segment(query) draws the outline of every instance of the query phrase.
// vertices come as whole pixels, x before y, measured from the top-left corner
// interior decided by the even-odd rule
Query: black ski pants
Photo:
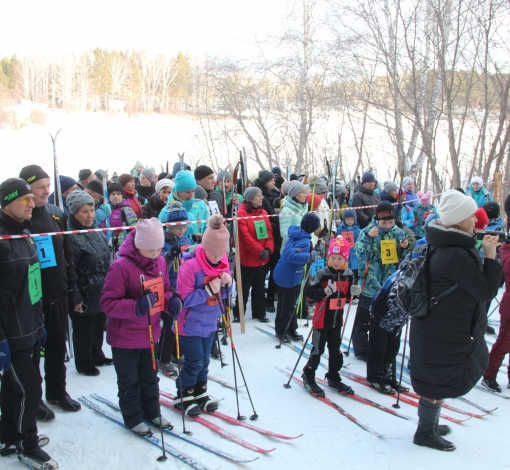
[[[125,349],[112,347],[112,355],[117,376],[119,404],[125,425],[130,429],[141,423],[145,420],[152,420],[159,416],[160,409],[159,404],[159,392],[157,372],[153,369],[152,362],[152,356],[150,348],[138,349]]]
[[[266,317],[265,302],[265,278],[267,270],[267,266],[253,267],[241,266],[241,275],[244,310],[246,315],[246,307],[250,290],[251,289],[251,297],[252,318],[256,319]],[[233,311],[234,317],[239,318],[239,299],[237,298]]]
[[[93,368],[98,363],[104,360],[105,356],[102,349],[104,334],[104,328],[106,321],[106,315],[102,312],[95,314],[86,314],[74,312],[70,314],[72,320],[73,330],[73,342],[76,368],[78,372],[82,373]]]
[[[328,377],[332,380],[340,380],[340,371],[343,364],[343,355],[340,349],[341,341],[341,326],[334,327],[336,328],[315,329],[312,334],[312,343],[313,347],[308,362],[304,368],[308,370],[312,369],[315,371],[318,369],[321,357],[324,352],[326,343],[327,343],[329,352]]]
[[[0,396],[1,394],[0,442],[8,444],[16,445],[19,451],[27,451],[35,449],[38,445],[37,424],[36,420],[40,402],[42,397],[41,380],[32,360],[35,348],[31,348],[18,351],[11,351],[11,367],[3,376]]]
[[[401,329],[398,334],[389,332],[379,326],[377,320],[372,319],[370,323],[369,342],[367,360],[367,379],[370,381],[377,381],[383,379],[386,383],[390,380],[396,379],[396,358],[400,347]]]
[[[352,331],[352,343],[355,355],[356,356],[366,357],[368,350],[368,336],[370,324],[370,313],[369,308],[371,299],[362,295],[360,298]]]
[[[269,274],[268,285],[267,290],[266,305],[269,307],[274,307],[274,301],[275,295],[277,291],[277,286],[274,280],[274,270],[280,258],[280,251],[275,248],[275,252],[271,254],[270,263],[267,265]]]
[[[66,396],[66,373],[65,358],[67,349],[66,346],[66,340],[68,332],[68,302],[66,298],[64,301],[49,305],[43,305],[44,320],[44,324],[47,334],[47,338],[44,348],[45,352],[44,357],[44,368],[45,374],[44,378],[46,387],[46,398],[49,400],[60,400]],[[38,372],[41,359],[38,346],[32,357],[34,365]],[[42,378],[39,372],[41,382]]]
[[[289,288],[278,286],[278,301],[275,322],[276,335],[283,335],[287,331],[296,331],[298,327],[297,318],[295,311],[296,302],[297,302],[300,290],[300,285]],[[288,330],[287,329],[287,325],[289,325]]]
[[[166,364],[170,362],[174,352],[175,342],[175,334],[172,330],[173,322],[174,319],[173,316],[164,314],[161,317],[163,324],[160,339],[157,346],[157,358],[159,362]]]

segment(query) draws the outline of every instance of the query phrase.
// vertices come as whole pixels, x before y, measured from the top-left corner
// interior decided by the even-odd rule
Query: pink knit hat
[[[345,260],[347,262],[349,258],[350,250],[350,246],[349,242],[339,235],[337,238],[332,239],[329,245],[328,256],[335,254],[342,256]]]
[[[208,227],[205,231],[202,237],[202,246],[206,253],[218,256],[223,256],[229,252],[229,239],[230,235],[223,223],[223,217],[219,215],[214,215],[209,218]]]
[[[136,232],[134,238],[135,248],[147,250],[160,249],[164,246],[164,233],[162,225],[158,220],[159,219],[153,217],[149,219],[140,219],[136,226]]]
[[[424,192],[419,191],[418,193],[419,203],[423,206],[427,206],[431,205],[433,193],[432,191]]]

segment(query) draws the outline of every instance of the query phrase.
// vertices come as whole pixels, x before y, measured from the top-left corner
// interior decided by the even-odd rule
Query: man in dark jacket
[[[206,203],[207,205],[209,214],[212,215],[217,214],[224,215],[224,208],[223,195],[219,192],[215,190],[215,178],[214,171],[209,167],[205,165],[200,165],[195,169],[194,174],[197,184],[204,188],[208,195]]]
[[[35,240],[41,264],[42,296],[45,326],[47,333],[47,340],[45,346],[45,359],[44,363],[46,390],[46,399],[52,404],[59,405],[64,411],[77,411],[81,409],[80,403],[72,399],[66,392],[66,369],[65,365],[66,347],[66,338],[68,334],[68,312],[73,311],[75,303],[75,297],[74,293],[76,278],[69,235],[64,236],[38,237]],[[66,231],[67,227],[63,212],[57,207],[48,203],[50,180],[49,176],[40,166],[30,165],[23,168],[20,173],[20,177],[30,184],[35,197],[35,207],[32,212],[30,233],[42,233]],[[54,418],[54,414],[41,400],[38,418],[47,421]],[[40,361],[39,347],[33,353],[33,361],[38,370]]]
[[[32,238],[17,238],[9,240],[0,240],[0,370],[4,372],[0,396],[1,400],[0,439],[3,456],[17,452],[21,461],[32,468],[47,464],[44,468],[57,468],[58,466],[39,446],[39,438],[37,432],[37,415],[41,398],[40,376],[31,359],[35,347],[44,343],[45,334],[43,320],[42,296],[40,279],[41,271],[36,246]],[[28,234],[27,228],[34,207],[34,196],[30,187],[23,179],[11,178],[0,184],[0,236]]]
[[[354,193],[352,205],[354,208],[358,207],[373,206],[373,207],[366,208],[356,210],[358,223],[361,229],[365,228],[370,222],[375,214],[375,210],[377,206],[381,201],[379,194],[374,192],[376,183],[375,176],[371,173],[368,172],[363,175],[361,185],[357,186]]]

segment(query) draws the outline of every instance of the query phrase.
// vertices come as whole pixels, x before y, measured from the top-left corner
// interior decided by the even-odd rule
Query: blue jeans
[[[188,336],[179,336],[179,340],[181,353],[185,357],[184,361],[184,365],[181,370],[182,386],[185,389],[194,386],[199,381],[207,381],[208,370],[208,366],[210,362],[210,354],[215,334],[213,331],[208,337]],[[181,379],[176,379],[177,388],[179,388]]]

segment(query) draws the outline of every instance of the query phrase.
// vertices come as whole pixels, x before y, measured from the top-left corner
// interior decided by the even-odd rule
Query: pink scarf
[[[225,254],[220,261],[219,265],[214,267],[209,262],[206,257],[205,251],[201,245],[198,245],[195,254],[200,266],[204,273],[208,276],[216,277],[220,275],[221,273],[229,271],[229,267],[228,258]]]

